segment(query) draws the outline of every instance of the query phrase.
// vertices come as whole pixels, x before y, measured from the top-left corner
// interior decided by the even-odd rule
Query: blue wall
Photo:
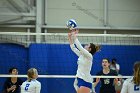
[[[54,75],[52,74],[59,75],[75,75],[76,73],[77,64],[76,62],[77,58],[75,54],[71,51],[69,45],[59,44],[38,44],[32,44],[30,47],[30,55],[29,60],[30,58],[30,64],[34,67],[38,68],[41,74],[45,74]],[[116,46],[110,45],[112,46],[107,46],[103,45],[102,48],[101,52],[95,54],[93,63],[92,72],[91,72],[94,76],[100,69],[101,71],[101,62],[103,58],[107,58],[111,59],[115,57],[118,61],[121,67],[121,74],[126,75],[132,75],[132,71],[133,63],[138,60],[140,60],[139,56],[140,54],[139,49],[140,51],[140,46]],[[74,79],[44,79],[43,84],[44,85],[42,88],[42,93],[48,91],[48,93],[74,93],[75,91],[73,88],[73,83]],[[43,88],[45,86],[46,88],[46,85],[48,89]]]
[[[19,74],[25,74],[25,72],[26,72],[28,68],[28,63],[29,65],[28,60],[28,49],[27,49],[22,46],[14,44],[0,44],[0,74],[9,74],[9,72],[8,72],[11,67],[17,67],[19,71]],[[6,79],[4,78],[0,78],[0,82],[1,86],[2,86],[4,82],[2,82]],[[0,88],[1,89],[3,87],[0,87]]]
[[[32,44],[30,47],[29,51],[30,57],[29,55],[30,65],[31,67],[35,67],[39,69],[39,73],[41,74],[56,75],[75,75],[76,71],[76,58],[78,58],[74,55],[73,54],[69,47],[69,45],[62,45],[64,44],[59,45],[55,44],[56,45],[48,44]],[[74,91],[75,91],[71,85],[73,85],[73,79],[42,79],[42,93],[74,93]]]
[[[18,67],[19,69],[19,73],[22,74],[26,74],[27,69],[30,67],[34,67],[38,69],[39,73],[39,74],[58,75],[75,75],[76,73],[77,65],[76,60],[77,62],[77,57],[70,49],[69,45],[65,44],[31,44],[29,48],[30,49],[23,48],[22,46],[11,44],[0,44],[0,53],[1,51],[0,58],[0,68],[1,66],[0,74],[4,74],[8,72],[9,67],[14,66]],[[120,73],[124,75],[132,75],[133,71],[132,70],[134,61],[140,60],[139,54],[140,56],[140,46],[116,46],[110,45],[105,46],[105,44],[102,48],[101,52],[95,54],[94,57],[93,65],[91,74],[95,75],[100,69],[101,71],[101,64],[102,58],[107,58],[111,59],[115,57],[120,65],[121,66],[121,70]],[[49,78],[51,79],[38,79],[42,84],[42,88],[41,93],[75,93],[75,91],[73,87],[73,83],[74,79],[63,79],[57,78],[53,79]],[[2,82],[2,79],[0,79],[0,82]]]

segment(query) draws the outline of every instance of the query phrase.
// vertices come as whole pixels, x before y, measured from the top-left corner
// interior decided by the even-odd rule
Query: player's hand
[[[10,91],[13,91],[11,92],[15,91],[16,87],[16,85],[14,85],[7,89],[8,93]]]
[[[13,90],[16,89],[16,85],[14,85],[10,88]]]
[[[79,33],[79,29],[75,29],[75,33],[78,34]]]
[[[73,29],[71,32],[74,39],[78,38],[77,37],[77,35],[79,31],[78,29]]]
[[[114,81],[117,86],[120,86],[121,85],[121,81],[117,78],[115,78]]]
[[[115,78],[114,81],[116,85],[118,82],[118,78]]]
[[[68,37],[71,37],[72,35],[72,33],[68,33]]]
[[[96,78],[96,82],[97,84],[100,80],[100,78]]]
[[[74,33],[78,34],[79,30],[78,28],[75,28],[69,31],[72,33]]]

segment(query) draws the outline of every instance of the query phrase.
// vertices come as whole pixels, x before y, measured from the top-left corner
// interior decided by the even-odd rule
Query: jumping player
[[[78,89],[76,89],[77,93],[90,93],[90,91],[92,87],[92,82],[93,80],[90,73],[92,65],[93,55],[99,50],[99,46],[97,46],[92,43],[85,45],[84,48],[82,46],[79,41],[77,37],[78,31],[77,29],[76,31],[74,31],[70,33],[68,33],[68,37],[70,45],[71,48],[74,53],[77,53],[75,54],[79,57],[78,59],[78,63],[77,61],[78,67],[76,77],[77,77],[75,81],[77,81],[77,83],[75,83],[75,87]]]

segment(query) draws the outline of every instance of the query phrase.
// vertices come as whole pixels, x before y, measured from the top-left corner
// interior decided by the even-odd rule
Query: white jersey
[[[119,70],[120,70],[120,65],[116,63],[116,69]]]
[[[41,83],[38,81],[34,79],[35,80],[31,80],[31,82],[26,81],[22,83],[21,88],[21,93],[40,93],[41,87]]]
[[[71,49],[76,53],[79,58],[78,57],[78,61],[77,64],[78,62],[78,67],[76,76],[79,78],[83,79],[84,81],[92,83],[93,80],[90,73],[92,65],[92,61],[93,59],[92,54],[87,51],[87,50],[83,48],[78,39],[75,39],[76,48],[74,44],[70,45]]]
[[[123,86],[121,92],[122,93],[140,93],[140,85],[138,85],[134,84],[133,80],[133,76],[132,78],[126,79],[123,84]]]

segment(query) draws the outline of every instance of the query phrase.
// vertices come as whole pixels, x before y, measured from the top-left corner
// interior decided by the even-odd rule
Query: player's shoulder
[[[35,83],[36,84],[40,84],[38,85],[42,84],[37,80],[35,79],[31,81]]]
[[[27,81],[27,80],[23,82],[22,85],[29,83],[31,83]]]
[[[24,81],[21,86],[22,87],[27,86],[25,85],[29,82],[25,81]]]
[[[133,81],[133,76],[127,79],[125,80],[128,81]]]

